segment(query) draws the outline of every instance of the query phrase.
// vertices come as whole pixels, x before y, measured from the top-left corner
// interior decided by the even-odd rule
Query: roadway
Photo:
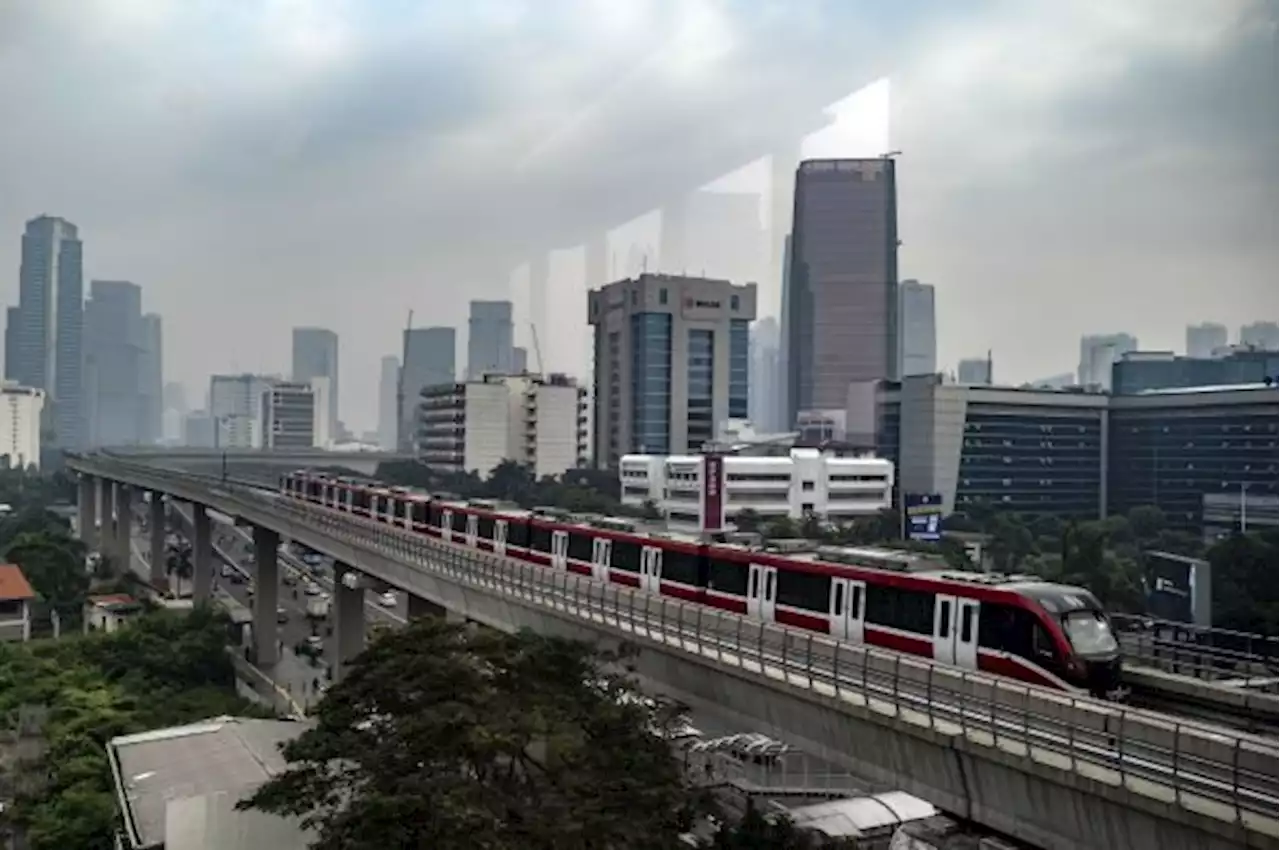
[[[361,566],[361,571],[499,628],[531,627],[551,633],[628,635],[641,646],[637,667],[683,701],[737,722],[757,720],[794,744],[808,744],[836,764],[871,770],[902,783],[905,790],[1017,836],[1051,847],[1127,846],[1146,847],[1275,846],[1275,784],[1261,774],[1275,769],[1274,747],[1219,729],[1024,687],[786,629],[499,558],[485,557],[377,524],[306,507],[237,486],[108,461],[72,459],[73,468],[206,504]]]

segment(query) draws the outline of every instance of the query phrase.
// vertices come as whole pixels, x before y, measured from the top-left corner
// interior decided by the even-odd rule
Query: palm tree
[[[177,577],[177,586],[174,595],[177,599],[182,597],[183,580],[190,580],[193,575],[192,550],[190,546],[185,544],[176,544],[169,547],[166,560],[166,575]]]

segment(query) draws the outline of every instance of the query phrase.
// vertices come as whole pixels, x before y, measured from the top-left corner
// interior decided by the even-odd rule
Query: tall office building
[[[397,425],[397,391],[400,373],[400,363],[398,358],[392,355],[381,358],[379,384],[378,407],[378,447],[385,451],[394,451],[396,447]]]
[[[1215,350],[1226,346],[1228,342],[1228,331],[1224,325],[1206,322],[1195,325],[1188,325],[1186,329],[1186,356],[1193,358],[1205,358],[1213,356]]]
[[[1123,355],[1138,349],[1138,340],[1127,332],[1103,335],[1089,335],[1082,337],[1080,347],[1080,363],[1078,369],[1078,379],[1081,386],[1095,386],[1108,391],[1111,386],[1113,364],[1120,359]]]
[[[796,173],[787,312],[788,419],[794,423],[801,411],[845,411],[850,384],[894,378],[898,361],[897,245],[895,162],[887,158],[812,160],[801,162]]]
[[[6,377],[25,386],[46,390],[46,404],[43,410],[43,426],[53,431],[54,443],[61,448],[79,448],[82,444],[82,339],[83,305],[82,244],[75,226],[62,218],[41,216],[27,222],[22,241],[18,307],[8,312],[9,325],[6,329]]]
[[[84,381],[82,403],[85,425],[83,436],[85,446],[130,446],[144,443],[145,415],[143,394],[144,338],[141,288],[131,282],[123,281],[92,280],[84,309],[83,326]]]
[[[470,380],[482,380],[485,374],[510,374],[513,370],[513,334],[512,305],[510,301],[490,301],[472,300],[470,304],[470,313],[468,327],[468,344],[467,375]]]
[[[700,451],[705,443],[712,441],[728,418],[747,418],[749,406],[749,326],[756,316],[756,285],[734,285],[728,281],[645,273],[636,278],[619,281],[588,293],[588,321],[594,328],[594,463],[603,468],[616,467],[623,453],[677,454]]]
[[[789,430],[795,425],[794,418],[790,412],[790,372],[789,368],[790,336],[791,287],[790,283],[791,251],[791,234],[786,234],[783,239],[782,254],[779,350],[778,357],[776,387],[777,392],[776,407],[772,420],[779,430]]]
[[[234,375],[212,375],[210,382],[210,394],[209,415],[213,422],[214,448],[259,448],[262,444],[262,395],[279,381],[274,377],[251,374]]]
[[[978,386],[991,385],[993,381],[993,372],[992,361],[988,358],[967,358],[959,361],[957,371],[957,383],[963,385],[971,385]]]
[[[329,419],[328,432],[337,435],[339,419],[339,347],[337,334],[331,330],[313,327],[293,328],[292,343],[292,378],[294,382],[305,384],[318,377],[328,379],[327,415]]]
[[[937,374],[937,359],[935,294],[933,286],[913,280],[901,281],[898,290],[898,312],[900,328],[898,372],[900,376]]]
[[[142,316],[141,335],[141,356],[139,373],[140,381],[141,443],[150,445],[158,443],[163,435],[163,342],[161,317],[157,314],[149,313]]]
[[[407,328],[403,334],[403,351],[399,385],[397,389],[397,450],[410,453],[415,447],[414,434],[417,408],[423,387],[455,382],[456,378],[456,330],[450,327]]]
[[[779,415],[782,404],[779,394],[779,352],[780,334],[778,321],[772,317],[766,317],[755,322],[751,329],[751,356],[749,382],[750,404],[749,414],[752,422],[759,431],[773,431],[782,429]]]
[[[1240,345],[1270,351],[1280,350],[1280,330],[1276,322],[1259,321],[1240,327]]]

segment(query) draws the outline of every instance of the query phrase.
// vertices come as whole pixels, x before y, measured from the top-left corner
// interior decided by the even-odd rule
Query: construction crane
[[[539,375],[546,375],[543,371],[543,366],[537,332],[536,328],[536,324],[530,321],[531,335],[537,367],[537,371]]]

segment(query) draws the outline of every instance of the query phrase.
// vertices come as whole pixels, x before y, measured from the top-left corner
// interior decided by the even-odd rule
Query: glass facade
[[[801,163],[795,181],[792,242],[785,312],[787,324],[788,419],[793,421],[800,410],[845,409],[848,384],[892,378],[897,370],[897,244],[895,170],[892,158],[816,160]]]
[[[1165,357],[1159,358],[1140,357],[1120,360],[1112,366],[1112,392],[1118,394],[1130,394],[1153,390],[1263,383],[1268,380],[1274,383],[1277,378],[1278,354],[1273,351],[1244,351],[1220,358]]]
[[[634,313],[630,318],[631,323],[632,361],[631,367],[632,383],[632,444],[628,451],[648,453],[670,453],[670,401],[672,358],[672,316],[668,313],[646,313]]]
[[[729,346],[729,410],[728,414],[730,418],[745,418],[749,416],[750,401],[749,397],[750,347],[750,339],[749,320],[733,319],[730,323]]]
[[[1097,518],[1102,505],[1102,417],[1098,411],[1038,412],[1031,407],[1013,412],[970,402],[966,416],[954,507],[961,512],[969,504],[982,501],[1002,510],[1028,515],[1049,514],[1065,517]]]
[[[714,356],[714,332],[706,329],[689,329],[688,336],[687,443],[685,450],[692,452],[701,451],[703,445],[714,438],[713,394],[715,360]]]
[[[1141,504],[1160,507],[1171,527],[1193,530],[1202,527],[1204,495],[1216,494],[1277,497],[1277,408],[1273,403],[1202,406],[1193,407],[1175,400],[1168,405],[1112,410],[1108,453],[1108,493],[1110,513],[1125,513]]]

